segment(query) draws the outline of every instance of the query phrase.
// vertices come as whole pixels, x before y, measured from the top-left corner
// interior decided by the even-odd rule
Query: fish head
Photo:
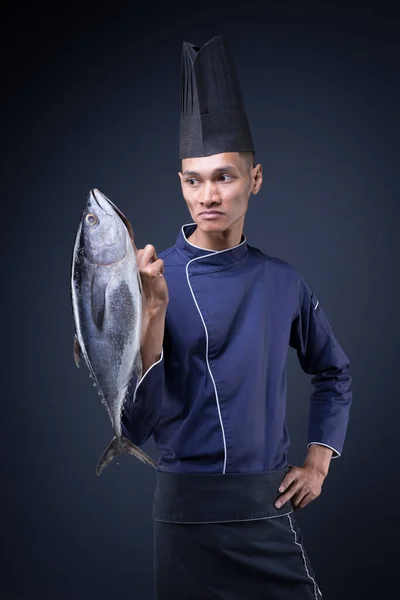
[[[114,204],[109,200],[97,188],[90,191],[86,205],[82,216],[81,239],[81,246],[88,260],[92,263],[99,265],[110,265],[119,262],[124,258],[131,243],[132,229],[129,222]]]

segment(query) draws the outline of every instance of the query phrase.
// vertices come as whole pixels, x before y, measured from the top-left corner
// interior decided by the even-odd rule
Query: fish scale
[[[141,284],[134,247],[132,226],[120,210],[97,189],[90,191],[77,231],[73,254],[71,278],[71,296],[75,329],[74,352],[75,362],[79,367],[79,358],[83,357],[98,394],[106,408],[112,424],[114,437],[100,458],[96,470],[98,476],[116,455],[127,453],[154,467],[157,463],[123,435],[121,425],[123,408],[129,396],[134,403],[137,388],[143,375],[140,352],[141,312],[142,307]]]

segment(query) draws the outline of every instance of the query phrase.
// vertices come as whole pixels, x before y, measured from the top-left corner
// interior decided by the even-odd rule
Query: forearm
[[[325,477],[327,476],[333,452],[330,448],[317,444],[313,444],[309,446],[308,450],[303,466],[311,468],[321,474]]]
[[[158,308],[156,309],[144,309],[142,317],[141,355],[142,361],[142,371],[144,373],[156,362],[161,358],[165,326],[165,322],[166,308]]]
[[[162,356],[166,309],[146,310],[142,315],[142,335],[141,342],[142,376],[135,390],[134,401],[132,392],[124,405],[122,417],[123,434],[135,444],[140,446],[148,439],[157,423],[161,413],[163,393],[165,384],[164,375],[164,362],[161,358]]]

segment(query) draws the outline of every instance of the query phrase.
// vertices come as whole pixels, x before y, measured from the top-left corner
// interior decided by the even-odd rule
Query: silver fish
[[[142,376],[140,344],[142,310],[141,281],[137,265],[131,224],[119,209],[97,189],[92,189],[90,193],[77,231],[72,260],[71,285],[73,316],[75,327],[74,356],[77,366],[82,355],[112,422],[114,437],[100,458],[96,470],[98,476],[115,456],[125,453],[131,454],[155,468],[156,462],[122,435],[121,416],[124,403],[133,386],[133,402],[135,398],[136,386]]]

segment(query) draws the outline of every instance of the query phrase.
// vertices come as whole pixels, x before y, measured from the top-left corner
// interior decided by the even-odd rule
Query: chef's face
[[[251,193],[257,194],[262,184],[262,170],[261,165],[253,166],[249,159],[252,155],[243,155],[238,152],[229,152],[203,157],[182,159],[182,170],[179,174],[183,195],[193,220],[202,231],[212,233],[229,229],[236,223],[243,221],[248,207],[249,197]]]

